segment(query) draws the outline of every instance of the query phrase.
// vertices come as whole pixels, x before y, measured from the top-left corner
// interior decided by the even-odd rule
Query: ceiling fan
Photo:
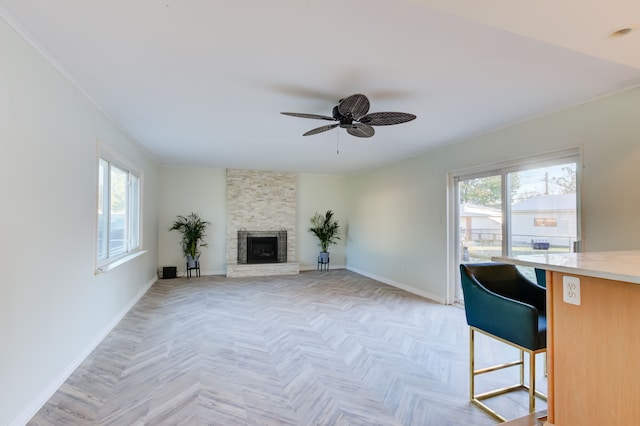
[[[346,129],[349,134],[359,137],[372,137],[375,133],[373,126],[391,125],[398,124],[414,120],[416,116],[408,113],[394,112],[380,112],[368,114],[370,103],[367,97],[362,94],[355,94],[343,99],[333,108],[332,117],[313,114],[289,112],[281,112],[281,114],[297,117],[335,121],[339,123],[322,126],[311,130],[302,135],[307,136],[330,130],[339,126],[340,127]]]

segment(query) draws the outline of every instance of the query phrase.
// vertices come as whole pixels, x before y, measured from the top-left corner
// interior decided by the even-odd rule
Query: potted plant
[[[328,263],[329,259],[329,254],[328,249],[330,245],[335,244],[340,238],[339,234],[340,226],[337,220],[333,219],[333,212],[329,210],[323,215],[316,212],[314,216],[310,219],[312,226],[307,230],[318,238],[321,249],[319,260],[320,263]]]
[[[170,230],[177,230],[182,234],[182,238],[180,242],[184,253],[187,258],[187,264],[188,268],[196,268],[200,253],[199,248],[208,246],[204,240],[206,227],[211,223],[202,220],[197,213],[192,212],[189,216],[184,216],[178,215]]]

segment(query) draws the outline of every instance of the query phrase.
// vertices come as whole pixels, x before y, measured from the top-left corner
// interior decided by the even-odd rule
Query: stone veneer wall
[[[228,266],[237,264],[237,231],[242,229],[249,231],[270,231],[283,229],[287,231],[287,262],[295,262],[296,224],[297,189],[297,174],[288,172],[276,172],[247,170],[227,169],[226,173],[227,177],[226,199],[227,205],[227,218],[226,261]]]

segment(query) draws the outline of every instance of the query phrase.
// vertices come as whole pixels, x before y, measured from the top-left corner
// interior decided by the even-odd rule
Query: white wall
[[[193,212],[199,213],[202,219],[211,222],[206,232],[207,236],[205,240],[209,246],[202,249],[200,261],[202,275],[222,275],[226,273],[226,173],[225,169],[162,167],[160,174],[161,187],[158,207],[159,223],[158,231],[159,245],[159,266],[177,266],[179,275],[186,271],[185,258],[180,245],[180,234],[176,231],[169,231],[178,214],[185,216]]]
[[[445,267],[446,243],[446,175],[443,171],[442,159],[438,160],[427,157],[406,160],[393,165],[351,177],[349,181],[349,229],[347,245],[348,268],[371,277],[439,301],[444,302],[443,281],[437,277],[437,271]]]
[[[0,292],[0,424],[23,423],[30,417],[110,328],[155,278],[157,254],[157,166],[122,134],[35,50],[0,18],[0,176],[2,205],[0,227],[2,243]],[[144,175],[143,226],[143,245],[149,252],[107,273],[94,275],[94,257],[96,241],[97,169],[97,138],[139,167]]]
[[[323,214],[328,210],[332,210],[335,218],[341,226],[340,239],[337,244],[330,246],[330,268],[343,268],[347,265],[346,252],[346,237],[349,225],[347,211],[348,201],[346,187],[347,177],[309,174],[298,174],[297,239],[297,257],[301,270],[317,269],[317,258],[320,251],[319,243],[316,237],[307,230],[311,225],[310,220],[316,212]]]
[[[207,239],[209,247],[202,250],[202,274],[224,275],[226,271],[225,267],[226,215],[226,173],[224,169],[207,169],[162,167],[159,209],[159,266],[179,266],[178,271],[184,273],[184,259],[179,246],[179,234],[167,231],[177,214],[187,214],[193,211],[199,212],[203,218],[212,222]],[[331,267],[337,268],[346,266],[346,242],[347,216],[346,177],[305,174],[298,174],[297,195],[296,261],[300,263],[301,270],[316,269],[319,246],[314,236],[307,231],[310,219],[316,211],[324,212],[329,209],[333,210],[342,227],[342,240],[330,248],[331,256]]]
[[[584,164],[582,194],[582,218],[584,249],[590,251],[632,249],[640,249],[640,230],[637,218],[640,211],[640,198],[635,187],[640,180],[640,122],[640,89],[634,89],[450,146],[431,151],[411,159],[349,178],[349,236],[347,250],[349,268],[441,301],[446,299],[448,273],[447,258],[447,172],[559,150],[565,148],[582,146]]]

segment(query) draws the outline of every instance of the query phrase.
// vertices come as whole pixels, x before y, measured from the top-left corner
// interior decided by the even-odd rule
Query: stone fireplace
[[[227,276],[232,277],[278,275],[299,273],[299,265],[295,260],[297,191],[297,177],[296,173],[227,169],[227,217],[226,222],[227,234],[226,257]]]

